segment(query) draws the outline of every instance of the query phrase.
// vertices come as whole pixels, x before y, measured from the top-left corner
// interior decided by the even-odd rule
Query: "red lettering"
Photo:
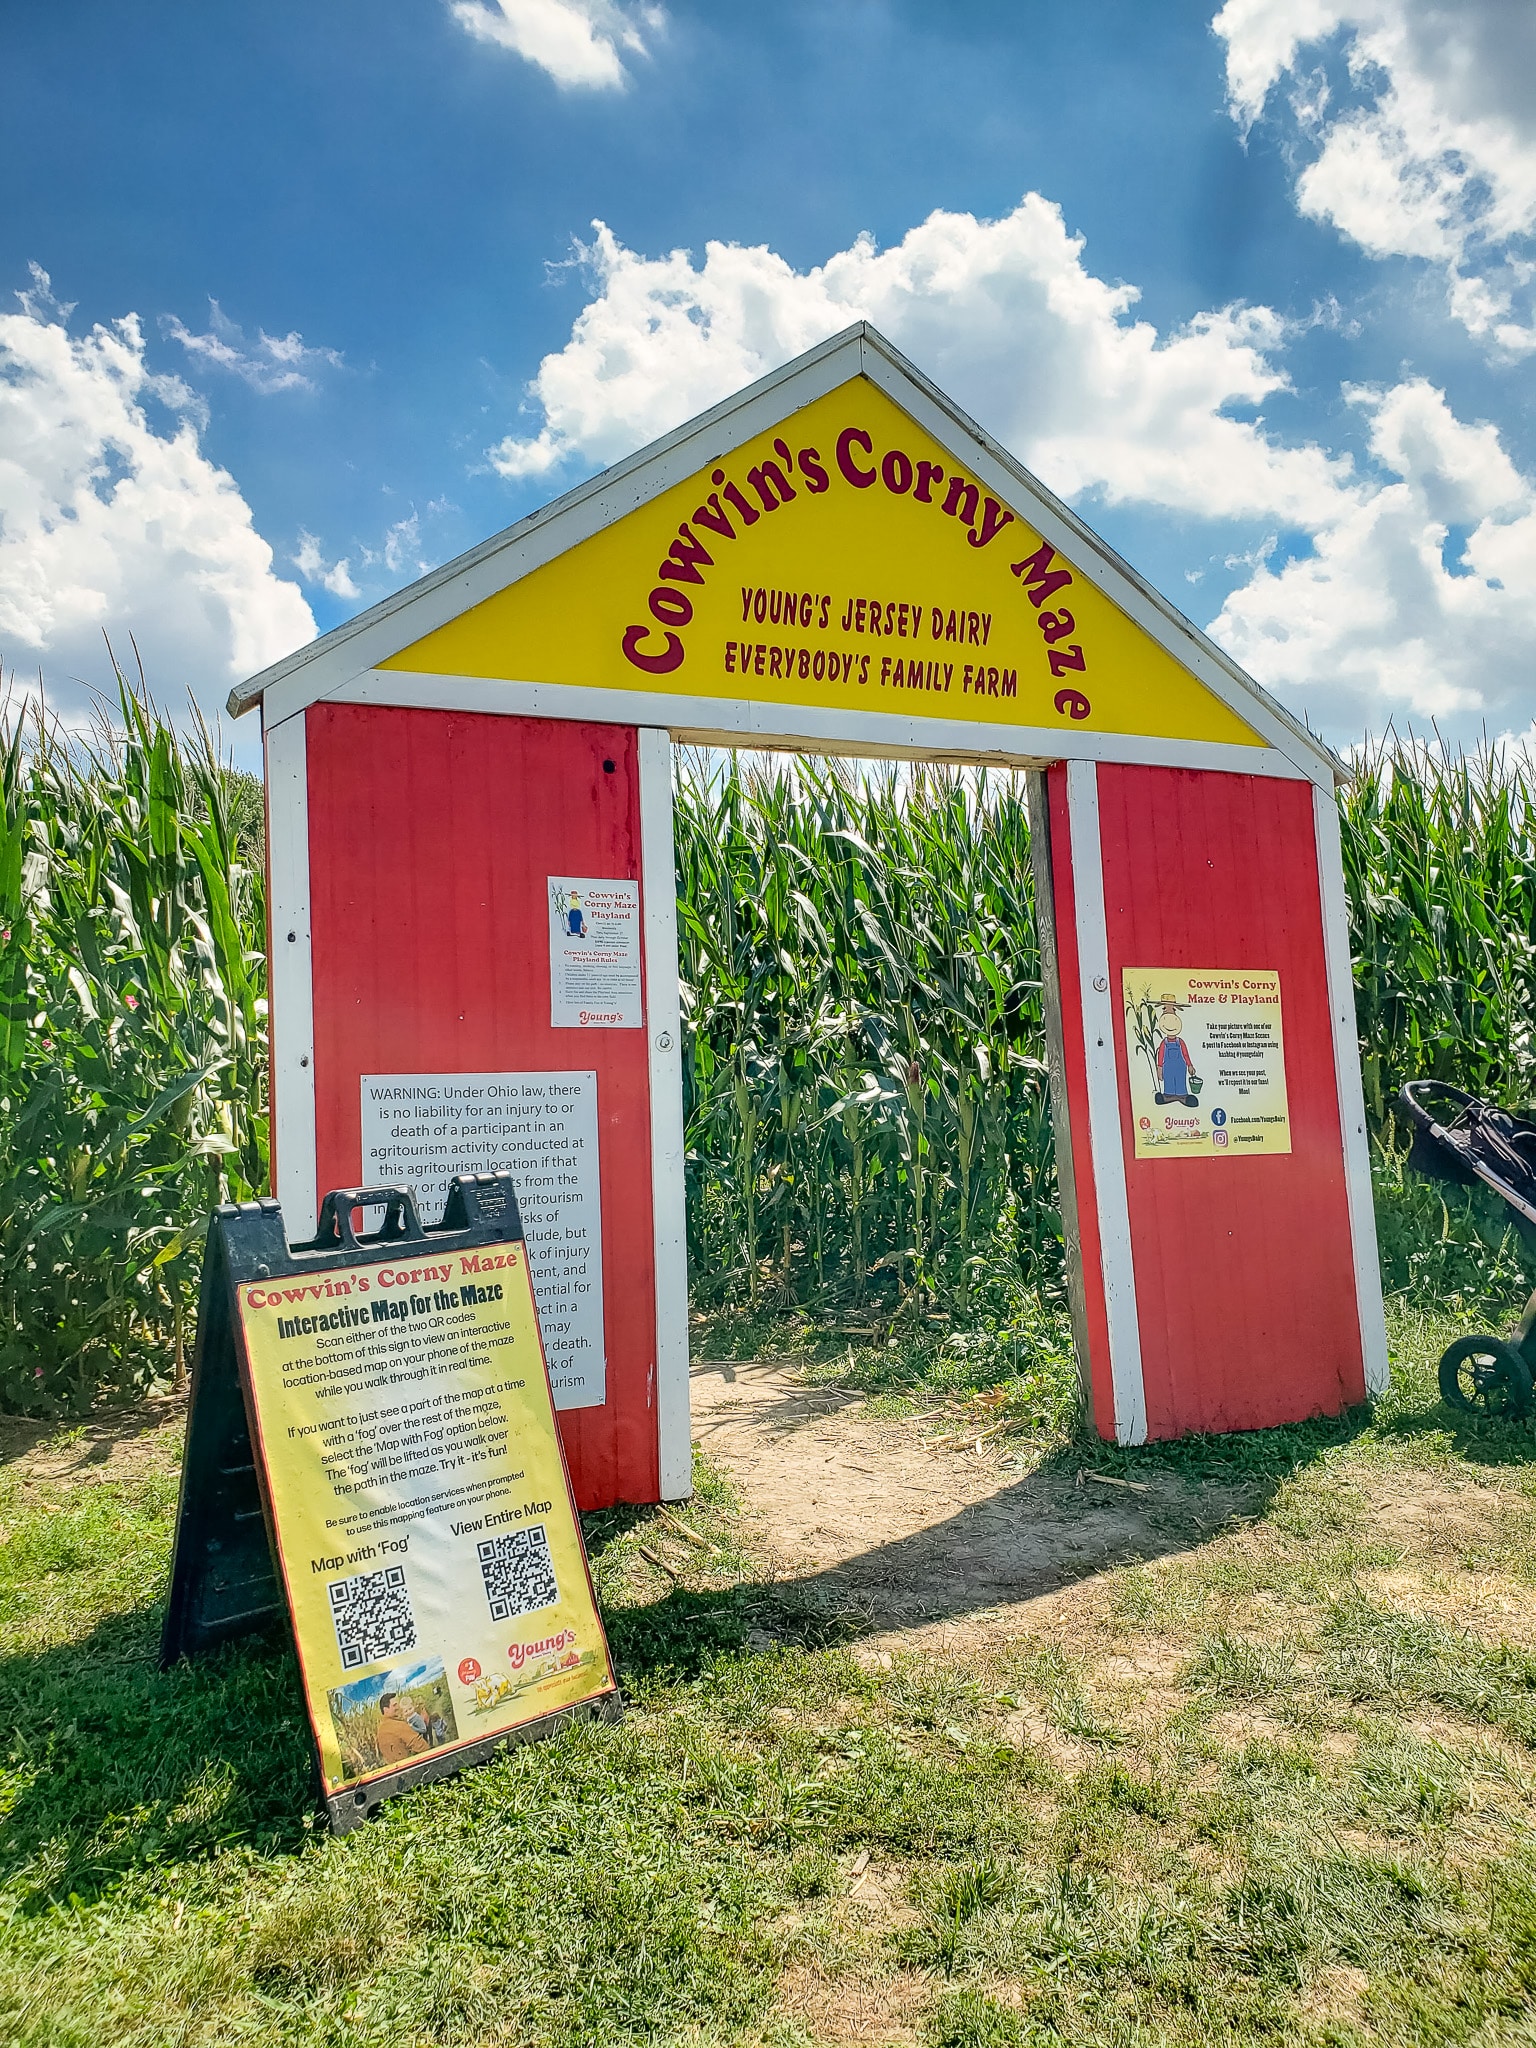
[[[702,525],[726,539],[735,539],[735,531],[721,506],[718,493],[714,493],[706,503],[695,509],[693,519],[696,524]]]
[[[960,517],[966,526],[974,526],[980,494],[976,485],[956,475],[951,479],[942,509],[949,516]]]
[[[766,461],[748,470],[747,481],[757,491],[765,511],[772,511],[795,497],[796,493],[778,462]],[[784,450],[785,462],[789,461],[787,446]]]
[[[1012,513],[1004,510],[995,499],[988,495],[984,500],[982,523],[979,533],[974,531],[968,536],[969,544],[975,547],[985,547],[1013,518]]]
[[[684,644],[678,634],[669,631],[664,636],[665,645],[662,654],[652,654],[644,651],[641,644],[650,634],[651,629],[644,624],[627,627],[622,640],[622,650],[625,657],[631,664],[648,673],[657,674],[668,674],[680,667],[684,659]]]
[[[700,568],[713,566],[712,558],[686,523],[679,526],[679,539],[672,543],[667,559],[659,566],[658,576],[663,579],[701,584],[703,580],[699,572]]]
[[[820,494],[829,488],[829,477],[819,458],[819,451],[813,448],[798,450],[797,463],[810,494]]]
[[[723,495],[738,513],[744,526],[749,526],[757,522],[762,515],[743,495],[735,483],[727,483],[724,469],[717,469],[711,473],[711,480],[716,486],[723,487]],[[700,517],[696,510],[695,518]]]
[[[840,433],[836,446],[836,459],[838,468],[848,482],[856,488],[867,488],[875,483],[877,472],[873,466],[866,470],[860,469],[854,461],[851,452],[854,447],[860,447],[867,455],[872,453],[872,438],[866,431],[856,427],[848,427]]]
[[[1055,557],[1055,549],[1043,541],[1040,548],[1031,556],[1011,566],[1011,572],[1027,586],[1030,601],[1037,609],[1058,590],[1069,586],[1073,579],[1070,572],[1065,570],[1051,570],[1050,565]]]

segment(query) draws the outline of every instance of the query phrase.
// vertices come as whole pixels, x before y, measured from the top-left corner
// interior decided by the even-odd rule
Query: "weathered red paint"
[[[1121,1124],[1149,1436],[1265,1427],[1339,1410],[1364,1398],[1364,1370],[1328,996],[1311,784],[1185,769],[1102,764],[1097,771],[1111,990],[1119,991],[1123,967],[1278,968],[1281,978],[1292,1152],[1289,1156],[1137,1161],[1134,1152],[1124,1034],[1115,1037]],[[1080,991],[1063,942],[1063,1011],[1068,1050],[1076,1039],[1079,1088],[1071,1099],[1075,1161],[1088,1151]],[[1089,1314],[1096,1414],[1104,1434],[1113,1429],[1097,1352],[1108,1336]],[[1058,923],[1071,930],[1071,893],[1065,862],[1055,863]],[[1098,1258],[1083,1230],[1089,1301],[1103,1296]],[[1065,830],[1065,773],[1052,772],[1053,820]]]
[[[561,1429],[578,1502],[583,1509],[658,1498],[650,1118],[646,1034],[643,1030],[554,1030],[550,1022],[547,876],[565,873],[632,879],[640,877],[639,775],[635,729],[490,714],[323,704],[307,709],[318,1189],[357,1184],[361,1175],[360,1076],[370,1072],[595,1069],[598,1081],[607,1404],[561,1414]]]

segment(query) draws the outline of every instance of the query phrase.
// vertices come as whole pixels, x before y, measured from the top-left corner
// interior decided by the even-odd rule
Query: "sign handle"
[[[367,1234],[369,1244],[425,1239],[413,1192],[401,1184],[333,1190],[324,1196],[320,1210],[316,1235],[309,1248],[318,1249],[339,1244],[352,1251],[358,1248],[359,1240],[351,1221],[353,1211],[382,1207],[386,1213],[378,1230]]]

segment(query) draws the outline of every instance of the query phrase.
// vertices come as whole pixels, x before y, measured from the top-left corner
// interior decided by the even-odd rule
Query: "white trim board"
[[[1077,761],[1067,763],[1067,800],[1092,1164],[1109,1344],[1116,1441],[1125,1446],[1147,1441],[1147,1414],[1124,1152],[1116,1050],[1121,1018],[1110,978],[1096,763]]]
[[[1375,1397],[1387,1391],[1390,1373],[1358,1037],[1338,808],[1332,796],[1315,789],[1313,807],[1328,992],[1357,1302],[1367,1392]]]
[[[316,1092],[315,1088],[309,830],[305,721],[297,716],[265,731],[269,884],[272,1133],[275,1162],[275,1190],[282,1206],[285,1232],[293,1243],[312,1236],[317,1226]]]
[[[1021,513],[1043,537],[1082,564],[1090,560],[1101,591],[1263,738],[1321,786],[1346,772],[1338,758],[1100,539],[1083,521],[969,418],[867,323],[860,322],[344,625],[232,690],[228,707],[237,717],[271,691],[281,691],[280,719],[402,650],[843,384],[865,376]],[[1069,735],[1050,750],[1052,758],[1066,758],[1076,737]],[[654,723],[678,724],[671,715]]]
[[[1133,735],[1085,733],[966,720],[788,705],[767,702],[375,669],[337,683],[317,701],[573,719],[666,729],[676,743],[777,750],[1030,767],[1069,757],[1307,780],[1306,770],[1279,749]],[[290,684],[276,686],[262,707],[269,723],[297,717],[305,706],[292,701]]]
[[[643,727],[638,732],[641,875],[649,1080],[656,1327],[655,1396],[660,1496],[664,1500],[686,1499],[692,1492],[685,1158],[672,793],[672,748],[667,732]]]
[[[1055,860],[1047,776],[1037,769],[1027,775],[1030,853],[1039,949],[1050,1106],[1066,1269],[1067,1291],[1076,1360],[1085,1407],[1091,1411],[1093,1398],[1091,1349],[1082,1252],[1081,1221],[1082,1181],[1077,1168],[1067,1072],[1055,877]]]

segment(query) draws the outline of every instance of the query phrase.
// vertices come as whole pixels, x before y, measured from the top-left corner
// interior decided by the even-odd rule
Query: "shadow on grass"
[[[88,1902],[134,1870],[240,1843],[268,1852],[298,1848],[315,1807],[314,1781],[297,1666],[291,1651],[274,1630],[163,1673],[157,1668],[161,1609],[147,1606],[108,1619],[82,1640],[0,1659],[0,1739],[6,1755],[10,1806],[0,1823],[0,1881],[25,1911],[76,1898]]]
[[[186,1417],[185,1396],[167,1396],[122,1406],[98,1409],[85,1418],[55,1417],[47,1420],[0,1413],[0,1469],[43,1451],[72,1468],[106,1467],[128,1447],[164,1442],[164,1433]]]
[[[9,1756],[10,1807],[0,1824],[0,1881],[23,1912],[94,1897],[156,1867],[239,1845],[262,1856],[289,1856],[304,1844],[319,1816],[299,1674],[290,1646],[276,1628],[161,1672],[157,1661],[160,1612],[149,1604],[109,1619],[79,1641],[0,1659],[0,1746]],[[1088,1575],[1114,1555],[1160,1554],[1210,1533],[1197,1508],[1219,1521],[1238,1496],[1226,1488],[1192,1505],[1183,1480],[1158,1480],[1146,1498],[1075,1486],[1077,1464],[1066,1456],[984,1503],[899,1542],[874,1547],[844,1567],[784,1580],[758,1578],[715,1590],[677,1586],[653,1603],[607,1605],[604,1618],[625,1689],[652,1692],[699,1679],[719,1660],[781,1644],[817,1651],[892,1622],[950,1616]],[[656,1525],[653,1508],[623,1507],[585,1518],[587,1541],[596,1563],[624,1535]]]
[[[1059,1448],[1021,1478],[933,1523],[815,1571],[760,1580],[716,1594],[678,1589],[649,1605],[621,1610],[610,1617],[610,1632],[620,1665],[632,1676],[696,1676],[715,1652],[765,1638],[813,1646],[891,1629],[965,1620],[1004,1605],[1063,1590],[1110,1567],[1190,1552],[1239,1521],[1261,1516],[1280,1487],[1329,1451],[1355,1440],[1371,1423],[1363,1406],[1344,1415],[1278,1429],[1120,1449],[1085,1435]],[[649,1521],[647,1509],[622,1508],[586,1518],[588,1542],[595,1559],[619,1536]]]
[[[1536,1417],[1520,1421],[1503,1421],[1458,1411],[1437,1400],[1389,1415],[1376,1424],[1376,1434],[1385,1441],[1435,1435],[1448,1436],[1455,1455],[1473,1465],[1505,1466],[1536,1462]]]
[[[24,1912],[97,1896],[135,1873],[230,1846],[285,1857],[304,1845],[319,1814],[297,1665],[283,1634],[274,1629],[163,1673],[157,1667],[160,1609],[148,1604],[109,1619],[80,1641],[0,1659],[0,1735],[8,1809],[0,1820],[0,1881]],[[632,1692],[700,1679],[717,1660],[782,1644],[813,1650],[850,1642],[875,1630],[976,1615],[1001,1603],[1061,1589],[1113,1565],[1192,1550],[1238,1519],[1260,1515],[1283,1483],[1369,1426],[1366,1410],[1276,1430],[1124,1449],[1083,1438],[1062,1447],[1011,1486],[930,1526],[819,1571],[701,1590],[679,1585],[649,1604],[609,1604],[604,1614],[621,1679]],[[1458,1454],[1480,1464],[1528,1461],[1536,1451],[1530,1426],[1479,1423],[1427,1405],[1377,1422],[1378,1435],[1453,1431]],[[653,1508],[622,1507],[584,1518],[595,1561],[625,1534],[655,1526]]]

